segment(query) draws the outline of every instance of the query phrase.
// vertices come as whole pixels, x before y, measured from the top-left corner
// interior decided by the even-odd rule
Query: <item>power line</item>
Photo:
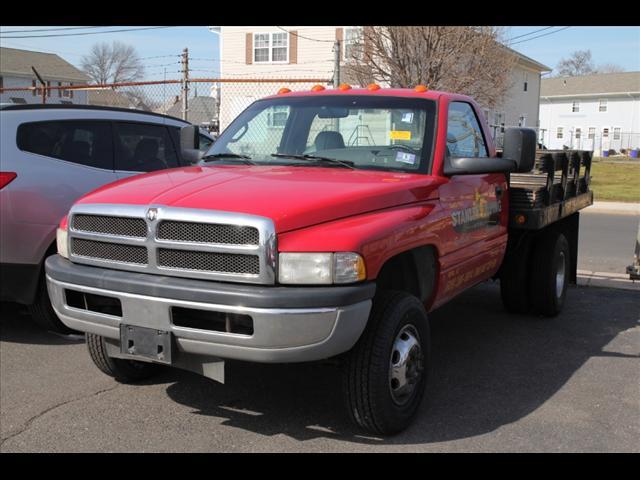
[[[550,32],[533,37],[524,39],[513,43],[509,45],[511,46],[517,44],[522,43],[542,37],[557,33],[572,27],[568,26],[567,26],[562,28],[561,28],[552,32]]]
[[[156,29],[171,28],[175,28],[175,26],[158,26],[156,27],[148,27],[127,29],[113,30],[94,32],[71,33],[65,34],[34,35],[14,36],[1,36],[0,34],[0,39],[4,39],[15,38],[20,39],[25,38],[45,38],[58,37],[79,36],[101,34],[109,33],[130,32],[136,31]]]
[[[14,34],[15,33],[21,33],[44,32],[48,32],[53,31],[53,32],[69,30],[88,29],[99,28],[103,27],[87,26],[89,27],[65,27],[61,28],[41,29],[17,30],[1,30],[1,32],[6,33]]]
[[[531,35],[542,31],[547,30],[551,28],[555,28],[552,26],[548,26],[550,27],[547,27],[530,32],[520,35],[516,36],[506,40],[506,42],[510,42],[515,39]]]
[[[335,41],[333,40],[316,39],[304,36],[292,31],[289,31],[279,26],[275,27],[289,34],[291,34],[297,37],[305,39],[312,41],[328,43],[335,43]]]
[[[143,57],[139,59],[141,60],[155,59],[162,58],[176,57],[181,57],[181,55],[177,54],[173,54],[175,55],[163,55],[159,56]]]

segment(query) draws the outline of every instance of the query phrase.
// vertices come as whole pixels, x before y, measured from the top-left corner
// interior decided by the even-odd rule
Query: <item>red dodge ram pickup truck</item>
[[[58,228],[58,253],[45,261],[52,307],[68,327],[85,332],[90,356],[99,369],[123,382],[146,378],[165,365],[188,369],[223,382],[225,358],[256,362],[303,362],[337,357],[343,366],[345,402],[351,419],[366,430],[388,435],[409,425],[424,395],[429,367],[430,335],[427,313],[487,278],[499,278],[504,305],[509,311],[554,316],[562,309],[569,283],[575,281],[579,210],[594,201],[589,187],[590,151],[536,151],[536,132],[522,128],[506,130],[503,150],[497,153],[479,106],[468,96],[428,90],[424,85],[411,89],[383,89],[373,84],[364,89],[315,87],[307,92],[282,91],[249,105],[228,127],[196,166],[154,172],[107,185],[77,200]],[[184,128],[181,146],[193,149],[193,127]]]

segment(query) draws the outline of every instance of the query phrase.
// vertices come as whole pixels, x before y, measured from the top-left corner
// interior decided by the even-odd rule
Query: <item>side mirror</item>
[[[180,131],[180,146],[182,158],[192,164],[198,163],[204,154],[199,149],[199,127],[194,125],[187,125],[189,126],[182,127]]]
[[[534,167],[537,142],[537,138],[535,130],[528,128],[510,128],[505,131],[503,142],[503,153],[501,157],[515,161],[516,165],[515,171],[519,173],[525,173],[531,171]]]
[[[445,176],[462,175],[469,175],[493,173],[507,173],[515,171],[516,165],[514,161],[506,158],[492,157],[451,157],[447,156],[444,163],[443,172]]]

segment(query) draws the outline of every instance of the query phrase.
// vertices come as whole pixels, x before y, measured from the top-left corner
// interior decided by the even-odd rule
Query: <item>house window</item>
[[[603,130],[602,134],[603,138],[608,138],[609,136],[609,128],[603,128]]]
[[[574,112],[575,113],[580,111],[580,106],[579,101],[573,101],[572,104],[572,112]]]
[[[284,32],[276,33],[260,33],[254,34],[254,63],[288,63],[289,51],[288,33]]]
[[[607,110],[607,100],[605,99],[600,99],[599,102],[599,112],[606,112]]]
[[[576,139],[580,139],[581,137],[581,128],[579,127],[575,127],[575,137]]]
[[[363,39],[362,37],[363,31],[362,27],[346,27],[344,30],[344,59],[349,60],[354,58],[358,58],[361,56],[361,52],[358,51],[362,44]]]
[[[588,139],[594,139],[595,137],[595,127],[589,127],[588,132]]]
[[[283,128],[285,127],[289,114],[289,106],[274,106],[272,111],[269,115],[268,120],[268,124],[270,127]]]
[[[613,139],[616,140],[620,140],[621,136],[621,128],[619,127],[614,127],[613,132]]]
[[[559,139],[563,139],[563,127],[557,127],[557,131],[556,138]]]

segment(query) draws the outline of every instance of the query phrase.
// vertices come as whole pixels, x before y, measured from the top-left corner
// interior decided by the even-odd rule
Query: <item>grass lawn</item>
[[[594,201],[603,201],[640,202],[640,160],[634,159],[634,163],[614,163],[594,158],[591,169],[591,176],[592,178],[590,187],[594,192]]]

